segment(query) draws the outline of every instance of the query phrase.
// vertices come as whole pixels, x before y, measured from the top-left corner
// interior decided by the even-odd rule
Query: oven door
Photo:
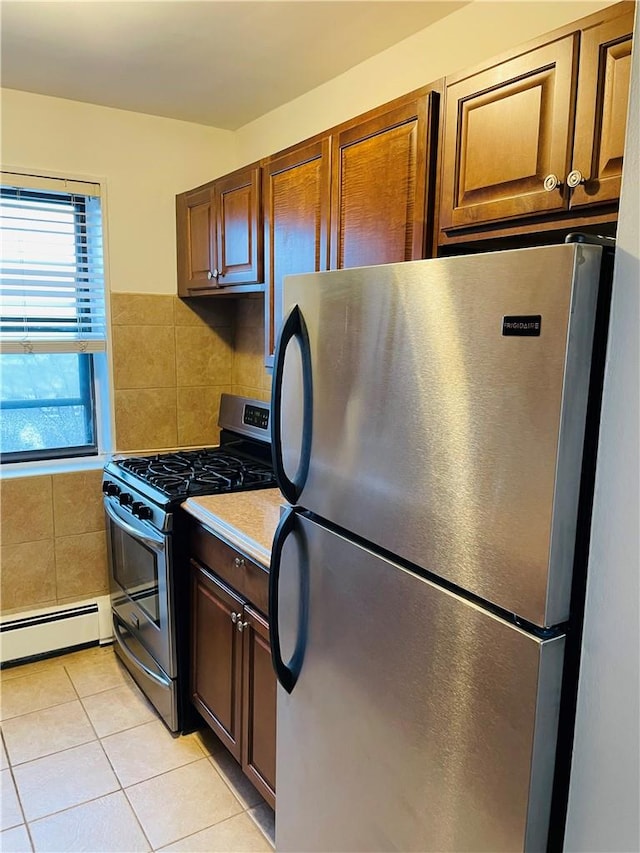
[[[150,654],[172,680],[177,676],[176,654],[173,621],[171,536],[162,533],[146,522],[135,517],[111,497],[105,497],[104,503],[107,519],[111,596],[112,609],[119,619]]]

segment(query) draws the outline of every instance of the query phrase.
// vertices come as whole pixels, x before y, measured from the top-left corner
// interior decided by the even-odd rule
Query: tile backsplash
[[[171,295],[112,293],[111,316],[116,451],[129,452],[215,444],[219,437],[217,422],[220,394],[227,392],[268,400],[272,380],[264,365],[263,295],[238,299],[214,298],[187,302]],[[1,612],[10,613],[81,600],[108,593],[105,529],[101,489],[101,470],[2,480],[1,487]]]

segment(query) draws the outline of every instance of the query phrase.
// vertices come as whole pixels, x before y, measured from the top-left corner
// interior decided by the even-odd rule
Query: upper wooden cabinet
[[[379,109],[376,114],[353,122],[334,133],[332,139],[331,269],[398,262],[425,257],[425,232],[428,166],[430,139],[431,96],[425,95],[391,110]]]
[[[532,217],[549,219],[560,216],[567,219],[574,208],[609,203],[618,199],[626,121],[633,17],[627,4],[620,4],[584,21],[584,27],[468,75],[461,74],[447,79],[439,222],[443,243],[451,239],[469,239],[470,233],[528,221],[531,228]]]
[[[276,338],[283,318],[283,277],[290,274],[417,259],[427,256],[426,248],[432,210],[429,188],[434,161],[437,124],[437,93],[422,90],[343,124],[269,159],[263,168],[263,188],[266,258],[266,364],[272,365]]]
[[[263,265],[260,169],[259,165],[252,165],[191,191],[178,195],[176,201],[177,225],[178,293],[182,296],[191,296],[220,291],[231,293],[249,292],[262,289]]]
[[[276,332],[282,321],[282,286],[284,276],[291,273],[304,273],[328,269],[329,200],[330,196],[330,141],[327,137],[311,143],[297,146],[286,153],[270,158],[263,169],[263,190],[266,278],[268,284],[265,300],[266,327],[265,344],[267,365],[272,362]]]

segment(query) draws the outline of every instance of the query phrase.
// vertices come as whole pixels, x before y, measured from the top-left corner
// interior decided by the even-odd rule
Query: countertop
[[[272,540],[281,515],[280,507],[287,504],[279,489],[259,489],[247,491],[188,498],[182,505],[184,509],[214,533],[253,560],[269,569]]]

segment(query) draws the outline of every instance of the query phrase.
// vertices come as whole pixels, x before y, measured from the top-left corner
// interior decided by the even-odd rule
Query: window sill
[[[113,454],[102,453],[97,455],[86,457],[77,457],[64,459],[42,460],[27,462],[6,463],[0,466],[0,479],[9,479],[21,477],[38,476],[102,469]]]

